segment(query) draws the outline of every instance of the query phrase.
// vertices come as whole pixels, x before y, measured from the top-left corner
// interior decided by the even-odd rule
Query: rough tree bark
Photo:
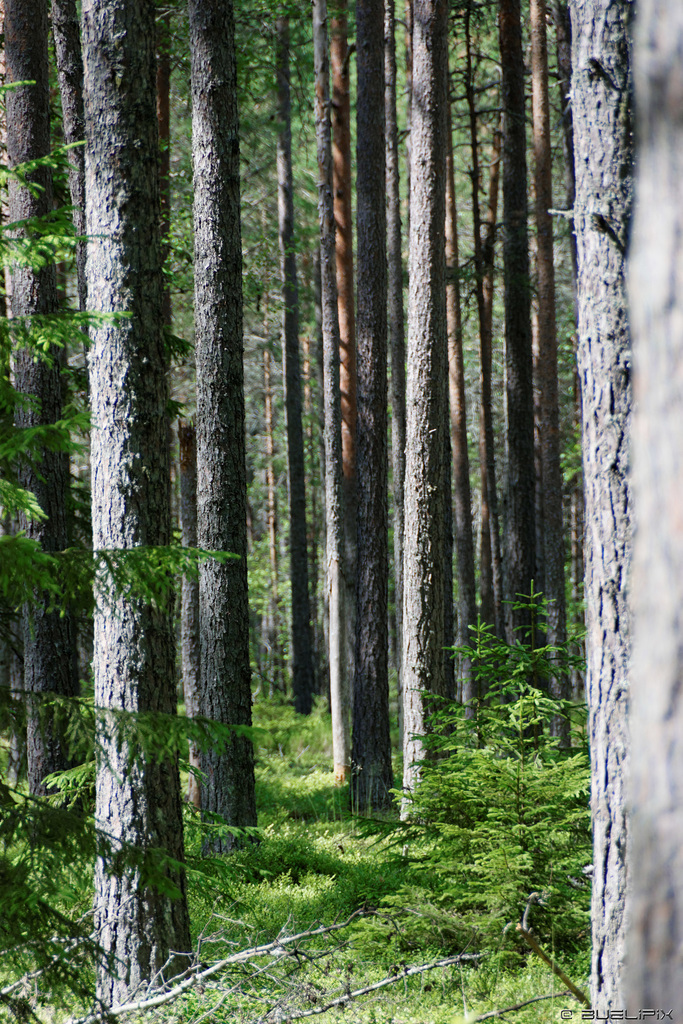
[[[376,810],[390,805],[393,782],[389,731],[388,678],[387,362],[386,183],[385,176],[384,43],[384,4],[379,0],[358,0],[356,11],[358,87],[357,114],[357,228],[358,250],[357,368],[357,445],[358,529],[356,590],[357,600],[356,638],[353,704],[352,801],[357,811]]]
[[[350,668],[349,689],[353,693],[353,669],[356,611],[357,480],[356,451],[357,405],[356,330],[355,322],[351,144],[350,75],[351,50],[348,45],[348,0],[335,0],[335,15],[330,18],[330,65],[332,80],[332,161],[335,228],[336,266],[340,347],[339,353],[340,371],[344,530],[346,595],[345,600],[347,657]]]
[[[313,0],[313,28],[315,71],[315,106],[318,171],[318,205],[320,232],[320,263],[323,351],[323,390],[324,412],[326,542],[326,576],[328,600],[329,672],[335,783],[343,784],[350,774],[351,756],[349,702],[346,650],[343,515],[340,390],[339,381],[339,332],[335,251],[335,227],[332,188],[332,172],[327,14],[327,0]]]
[[[306,497],[298,320],[299,316],[294,220],[291,138],[291,113],[289,51],[289,23],[286,17],[277,18],[276,61],[279,124],[277,150],[279,237],[283,294],[283,371],[287,444],[290,526],[290,571],[292,615],[292,679],[295,709],[302,714],[310,714],[314,689],[314,678],[312,657],[306,519]]]
[[[476,625],[477,620],[475,568],[465,390],[457,217],[450,104],[450,97],[447,97],[446,186],[446,221],[445,232],[447,337],[450,423],[454,494],[454,525],[458,590],[457,645],[464,646],[469,643],[471,635],[469,627]],[[478,696],[469,658],[462,657],[459,663],[459,670],[462,686],[461,699],[468,707]],[[466,714],[474,713],[471,706]]]
[[[447,39],[447,0],[413,0],[413,73],[409,331],[408,347],[406,448],[403,659],[405,724],[403,789],[413,791],[419,778],[418,762],[425,758],[424,738],[429,710],[425,697],[430,694],[444,695],[443,645],[444,641],[444,429],[447,422],[447,329],[446,324],[445,223]]]
[[[90,309],[97,314],[128,313],[127,318],[103,321],[91,331],[90,396],[93,419],[91,456],[93,539],[94,551],[169,544],[172,536],[168,494],[169,456],[167,437],[165,357],[161,328],[162,281],[156,153],[158,141],[155,111],[154,3],[128,0],[88,0],[83,6],[83,32],[88,252],[88,292]],[[122,713],[176,714],[174,634],[170,612],[153,608],[138,597],[114,594],[105,569],[101,569],[95,618],[95,705],[99,708],[96,823],[124,858],[155,846],[178,862],[183,860],[183,835],[178,767],[174,760],[157,761],[134,749],[117,728]],[[184,874],[173,866],[161,869],[179,898],[141,882],[139,867],[129,864],[114,873],[110,854],[98,857],[95,874],[95,925],[99,944],[117,959],[113,974],[101,964],[98,974],[98,995],[106,1005],[124,1000],[165,966],[170,950],[188,951],[190,939]]]
[[[659,0],[642,0],[636,18],[634,52],[637,146],[634,222],[630,253],[629,290],[634,352],[633,493],[637,516],[632,573],[633,653],[631,672],[631,837],[628,861],[632,864],[628,913],[628,962],[623,1003],[635,1017],[638,1008],[653,1007],[680,1012],[683,969],[683,791],[681,613],[683,602],[683,525],[680,512],[683,502],[682,392],[683,366],[683,204],[680,185],[683,168],[682,69],[683,65],[683,9]]]
[[[554,255],[552,213],[552,153],[548,83],[548,66],[545,0],[531,0],[530,8],[535,199],[538,351],[534,367],[535,390],[539,397],[539,422],[542,490],[543,592],[547,601],[546,635],[548,644],[553,647],[564,645],[567,636],[565,591],[562,472],[560,462],[560,438]],[[565,746],[569,744],[569,720],[563,716],[554,716],[550,729]],[[550,691],[554,697],[569,699],[569,675],[551,678]]]
[[[168,257],[170,242],[170,208],[171,204],[170,187],[170,91],[171,69],[171,13],[167,10],[160,15],[157,25],[157,69],[156,73],[157,113],[159,136],[159,171],[161,212],[162,256],[165,263]],[[170,328],[172,322],[172,303],[169,280],[165,278],[163,293],[163,323]]]
[[[574,128],[576,187],[574,218],[578,257],[579,365],[583,406],[582,444],[585,496],[585,570],[587,685],[591,758],[594,873],[592,899],[592,1006],[600,1012],[622,1007],[622,968],[626,887],[627,814],[625,804],[625,779],[628,768],[627,708],[630,620],[626,589],[631,549],[631,501],[628,475],[631,409],[631,352],[625,281],[625,254],[631,209],[630,28],[631,7],[616,0],[572,1],[572,104]]]
[[[50,773],[67,767],[66,755],[52,714],[44,707],[40,695],[52,692],[65,697],[77,694],[72,616],[46,611],[47,599],[36,593],[34,604],[24,610],[24,686],[27,696],[27,745],[29,790],[34,795],[45,794],[44,777]],[[7,155],[10,168],[50,155],[50,129],[48,63],[48,7],[40,0],[5,0],[5,53],[7,82],[30,82],[7,92]],[[20,483],[34,494],[47,518],[39,521],[20,516],[20,529],[51,553],[64,549],[68,542],[66,503],[68,480],[68,455],[44,448],[34,461],[26,461],[20,468]],[[13,353],[12,365],[15,389],[24,402],[16,408],[15,420],[18,428],[27,429],[53,424],[62,418],[61,351],[52,345],[47,358],[36,357],[35,351],[25,347]],[[12,314],[30,331],[32,318],[55,313],[58,307],[55,266],[50,264],[40,268],[12,267]],[[13,179],[9,184],[9,221],[15,222],[49,215],[52,209],[52,179],[49,167],[42,167],[27,176],[35,191]]]
[[[401,750],[403,741],[403,697],[401,660],[402,644],[403,584],[403,537],[405,454],[405,327],[403,301],[403,269],[399,182],[399,162],[396,87],[395,10],[394,0],[385,0],[385,98],[386,146],[387,234],[388,302],[388,320],[390,363],[391,368],[389,397],[391,408],[391,435],[393,482],[393,502],[394,578],[398,697],[399,743]]]
[[[267,615],[266,643],[270,665],[271,687],[284,693],[283,661],[280,646],[278,535],[277,499],[274,465],[275,446],[274,437],[273,397],[271,383],[271,355],[267,336],[263,353],[264,399],[266,438],[266,479],[268,499],[267,513],[269,545],[270,588],[269,605]],[[267,311],[263,318],[267,330]]]
[[[198,541],[203,549],[232,552],[240,558],[223,563],[209,560],[201,564],[200,573],[201,709],[202,715],[228,725],[251,725],[251,706],[247,572],[247,516],[244,420],[241,245],[239,173],[239,132],[232,4],[213,0],[189,0],[189,16],[192,71],[195,253],[195,303],[197,394]],[[202,789],[202,812],[220,815],[230,826],[256,825],[253,749],[250,738],[236,734],[225,748],[203,751],[202,768],[208,779]],[[228,850],[235,845],[234,837],[215,838],[213,849]]]
[[[503,146],[503,233],[506,385],[506,456],[507,470],[504,572],[506,605],[505,612],[507,638],[510,643],[529,635],[530,615],[528,608],[514,608],[515,601],[530,594],[535,565],[535,497],[533,385],[528,236],[527,223],[527,182],[524,66],[522,46],[520,0],[499,0],[499,39],[502,70]]]
[[[182,677],[185,713],[188,718],[196,718],[200,712],[200,647],[199,624],[199,583],[197,578],[186,576],[182,579],[181,600],[181,655]],[[193,424],[178,423],[180,482],[180,524],[182,546],[192,548],[197,548],[197,471],[196,430]],[[201,795],[198,777],[189,772],[187,798],[196,808],[201,809]],[[190,740],[189,747],[189,763],[193,768],[201,769],[201,751],[197,744]]]
[[[85,166],[85,151],[82,145],[73,145],[84,142],[83,71],[79,23],[75,0],[52,0],[51,17],[59,84],[62,106],[64,140],[67,145],[74,146],[69,152],[69,187],[73,211],[72,215],[75,233],[79,236],[76,246],[76,262],[79,309],[85,311],[87,303],[86,258]]]

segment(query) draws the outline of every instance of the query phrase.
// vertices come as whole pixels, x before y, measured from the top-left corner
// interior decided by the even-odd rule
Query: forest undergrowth
[[[185,806],[188,895],[197,962],[204,971],[226,958],[234,961],[172,1002],[119,1018],[197,1024],[202,1020],[263,1024],[306,1017],[385,1024],[446,1024],[492,1019],[495,1011],[510,1009],[510,1019],[525,1023],[558,1021],[561,1009],[581,1010],[564,983],[523,939],[521,925],[579,989],[586,990],[590,959],[588,766],[582,710],[573,708],[572,749],[560,750],[547,729],[559,706],[536,684],[548,665],[547,652],[505,647],[483,628],[476,636],[480,692],[489,694],[470,718],[461,706],[443,701],[433,709],[430,759],[423,767],[421,784],[402,822],[397,809],[381,819],[358,817],[349,809],[349,787],[334,786],[329,715],[321,700],[310,716],[299,716],[282,697],[257,697],[253,709],[259,827],[235,854],[217,859],[202,856],[207,829],[192,806]],[[28,882],[34,870],[35,920],[40,920],[41,902],[85,932],[92,896],[92,846],[67,857],[67,839],[42,834],[48,868],[42,876],[19,838],[3,836],[2,862]],[[92,983],[92,957],[82,945],[71,960],[63,945],[58,971],[38,973],[17,988],[18,966],[31,960],[4,956],[0,969],[0,992],[23,1000],[28,1020],[87,1020],[87,992]],[[275,946],[258,958],[238,959],[240,951],[275,942]],[[3,945],[21,940],[4,928]],[[71,837],[72,854],[80,842],[77,829]]]

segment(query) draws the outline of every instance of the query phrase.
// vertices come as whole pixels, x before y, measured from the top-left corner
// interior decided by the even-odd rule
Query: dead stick
[[[590,1009],[590,1002],[584,993],[574,985],[568,977],[541,948],[529,931],[523,928],[521,924],[518,924],[516,929],[524,939],[529,946],[551,969],[555,975],[559,977],[578,1001]]]
[[[519,1010],[535,1002],[557,999],[572,994],[568,991],[549,995],[534,997],[516,1005],[496,1010],[490,1011],[473,1019],[471,1024],[475,1024]]]

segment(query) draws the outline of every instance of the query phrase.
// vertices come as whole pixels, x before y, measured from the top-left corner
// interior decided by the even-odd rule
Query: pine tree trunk
[[[171,67],[171,20],[170,11],[164,11],[159,17],[157,25],[157,64],[156,79],[157,101],[157,115],[159,135],[159,169],[161,213],[162,252],[164,263],[168,256],[170,241],[170,89]],[[170,327],[172,323],[172,303],[168,279],[165,278],[163,294],[163,323]]]
[[[75,696],[78,685],[75,669],[73,624],[71,615],[47,611],[48,598],[36,593],[34,603],[24,609],[24,689],[27,695],[27,745],[29,790],[34,795],[45,794],[44,777],[67,766],[66,754],[52,712],[45,706],[42,695],[53,692],[61,696]],[[46,5],[38,0],[7,0],[5,7],[5,50],[7,82],[34,82],[7,91],[7,153],[9,168],[50,155],[50,131],[48,65],[48,18]],[[21,516],[19,527],[47,551],[56,552],[68,547],[66,500],[68,485],[68,454],[44,449],[36,463],[24,463],[20,468],[20,484],[35,495],[47,519],[38,521]],[[62,417],[61,350],[51,345],[48,362],[26,347],[14,353],[12,369],[17,394],[26,397],[26,404],[18,405],[14,420],[19,428],[28,429],[56,423]],[[31,318],[56,313],[58,306],[54,263],[41,267],[12,267],[12,314],[31,331]],[[51,170],[45,166],[27,175],[27,186],[11,179],[9,185],[9,222],[49,215],[53,202]]]
[[[277,25],[276,64],[279,120],[277,164],[278,180],[279,236],[283,290],[283,369],[287,442],[289,497],[292,622],[292,669],[295,709],[302,714],[310,714],[315,685],[312,662],[306,519],[306,500],[298,323],[299,312],[295,246],[291,141],[291,109],[289,73],[289,24],[287,18],[278,18]]]
[[[200,571],[201,713],[226,725],[251,725],[251,703],[247,577],[247,518],[243,370],[241,242],[239,176],[239,138],[232,5],[214,0],[189,0],[190,45],[192,62],[197,400],[198,542],[203,549],[231,552],[240,558],[223,563],[206,561]],[[250,739],[237,734],[225,748],[204,751],[201,766],[208,779],[202,787],[202,812],[221,816],[230,826],[250,826],[256,824],[253,749]],[[213,849],[228,850],[236,844],[232,836],[212,841]]]
[[[405,730],[403,788],[413,792],[419,778],[419,763],[425,756],[424,739],[429,711],[425,698],[428,694],[445,695],[443,655],[444,633],[444,434],[447,422],[447,327],[446,323],[445,224],[447,36],[447,0],[413,0],[413,78],[410,265],[409,332],[407,386],[403,653]]]
[[[268,616],[268,629],[266,640],[270,664],[271,688],[285,693],[285,682],[283,674],[283,662],[280,644],[279,585],[277,499],[274,466],[275,447],[274,442],[274,429],[273,400],[271,384],[271,355],[267,339],[263,354],[265,423],[266,431],[266,480],[268,496],[267,514],[269,543],[270,590]]]
[[[157,166],[147,155],[157,153],[154,69],[154,4],[123,0],[92,0],[84,6],[83,39],[87,147],[86,160],[89,306],[97,314],[128,312],[128,318],[104,321],[91,332],[90,391],[93,422],[91,450],[93,541],[95,551],[170,544],[171,526],[168,496],[169,456],[167,438],[165,357],[161,328],[162,287]],[[110,851],[99,856],[95,874],[95,925],[99,944],[117,960],[114,973],[100,966],[97,991],[106,1006],[124,1000],[162,969],[171,951],[188,951],[190,939],[184,874],[172,866],[162,871],[181,893],[177,899],[140,882],[140,869],[126,860],[154,846],[178,862],[183,860],[183,834],[177,761],[152,759],[130,745],[121,713],[176,714],[174,634],[170,612],[153,608],[138,597],[115,593],[106,569],[101,568],[95,617],[95,705],[99,708],[96,823],[129,866],[112,874]],[[119,68],[122,79],[109,73],[112,66]]]
[[[683,598],[683,473],[681,372],[683,367],[683,244],[683,204],[680,185],[683,168],[683,127],[681,123],[681,70],[683,59],[683,11],[679,5],[653,0],[641,0],[635,24],[634,57],[637,128],[636,197],[629,270],[629,293],[633,332],[634,377],[633,450],[633,494],[637,510],[632,579],[633,646],[630,719],[631,746],[630,799],[632,803],[628,908],[628,966],[621,1003],[635,1016],[639,1007],[655,1007],[680,1016],[683,965],[683,768],[681,688],[682,676],[680,615]]]
[[[388,680],[387,367],[386,193],[384,81],[384,5],[378,0],[358,0],[356,11],[358,86],[357,115],[357,228],[358,250],[357,368],[357,475],[358,487],[357,608],[353,711],[352,796],[354,808],[359,812],[376,810],[390,805],[393,782],[389,729]]]
[[[447,118],[448,126],[446,157],[446,200],[445,252],[447,277],[446,292],[450,426],[454,492],[454,518],[458,591],[457,646],[466,646],[470,641],[470,626],[476,626],[477,618],[475,569],[466,409],[457,219],[450,103],[448,98]],[[459,659],[459,675],[462,682],[462,701],[469,706],[477,697],[470,658]]]
[[[628,473],[631,411],[631,351],[625,282],[625,249],[630,217],[632,157],[629,60],[630,6],[614,0],[572,3],[573,70],[572,93],[576,181],[574,216],[578,258],[579,352],[583,410],[583,460],[585,495],[585,570],[587,686],[591,756],[593,844],[592,938],[592,1005],[600,1014],[623,1006],[624,905],[627,885],[626,852],[628,830],[624,786],[628,773],[629,747],[627,730],[628,668],[630,653],[630,623],[626,589],[631,553],[631,499]]]
[[[533,390],[528,233],[524,64],[522,48],[520,0],[499,0],[499,35],[502,72],[502,102],[504,122],[503,151],[503,228],[506,394],[506,440],[507,472],[505,542],[505,617],[508,642],[528,638],[530,627],[529,608],[514,608],[515,602],[530,596],[535,567],[535,498]]]
[[[567,0],[552,0],[552,11],[556,36],[556,60],[562,122],[562,137],[564,157],[566,207],[567,211],[573,211],[575,192],[575,183],[573,125],[571,102],[571,87],[572,69],[571,48],[572,44],[570,15]],[[575,232],[572,229],[568,231],[572,264],[572,276],[575,304],[576,300],[577,259]]]
[[[349,777],[351,762],[349,698],[346,653],[346,637],[344,565],[343,509],[341,435],[341,410],[339,376],[339,331],[335,250],[335,227],[332,188],[332,172],[327,13],[327,0],[313,0],[313,30],[316,90],[315,116],[318,169],[318,205],[320,232],[320,282],[323,348],[326,545],[326,574],[328,601],[329,668],[334,770],[335,782],[342,785]]]
[[[182,579],[181,602],[181,658],[183,691],[186,717],[195,718],[200,714],[200,647],[199,624],[199,584],[198,579],[187,576]],[[180,423],[178,427],[180,466],[180,524],[182,546],[190,548],[197,548],[197,471],[196,430],[193,424]],[[197,808],[202,808],[199,777],[189,772],[187,800]],[[196,769],[201,769],[201,750],[195,742],[189,741],[189,764]]]
[[[544,581],[542,589],[547,601],[546,637],[550,647],[564,646],[567,636],[564,563],[563,501],[560,440],[554,257],[552,214],[552,154],[548,84],[548,68],[545,0],[530,0],[533,114],[537,289],[538,317],[538,358],[534,367],[535,391],[540,397],[540,435]],[[550,682],[550,693],[557,698],[569,699],[569,677],[565,674],[558,678],[553,676]],[[559,737],[562,745],[569,745],[569,720],[555,715],[551,724],[552,734]]]
[[[399,749],[403,744],[403,697],[401,655],[402,648],[404,492],[405,462],[405,335],[403,299],[403,269],[400,207],[398,133],[396,95],[395,10],[394,0],[385,0],[385,97],[386,143],[387,231],[388,308],[389,347],[391,371],[390,377],[391,433],[393,484],[393,513],[395,620],[399,731]]]
[[[345,556],[347,652],[348,663],[351,667],[349,686],[352,694],[356,612],[357,480],[356,453],[357,404],[356,334],[354,300],[354,272],[351,149],[350,75],[351,53],[348,46],[348,29],[347,22],[348,0],[336,0],[334,16],[330,18],[330,66],[332,78],[332,146],[337,290],[340,343],[340,376],[344,505],[344,536]]]
[[[79,23],[75,0],[52,0],[51,16],[62,108],[64,140],[66,145],[75,147],[69,150],[69,182],[74,230],[79,239],[76,245],[76,262],[79,309],[85,311],[87,303],[86,258],[85,166],[85,153],[83,145],[74,145],[84,141],[83,70]]]

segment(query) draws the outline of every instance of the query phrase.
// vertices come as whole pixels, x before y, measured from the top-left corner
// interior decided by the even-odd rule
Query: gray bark
[[[358,251],[357,358],[357,447],[358,525],[356,593],[357,602],[355,665],[353,693],[353,763],[352,790],[353,806],[359,811],[378,809],[390,805],[393,782],[389,729],[388,684],[387,361],[386,187],[385,174],[384,43],[384,5],[382,0],[358,0],[356,11],[358,87],[357,114],[357,227]]]
[[[511,643],[529,636],[530,616],[527,608],[513,609],[513,602],[530,595],[535,566],[535,499],[534,434],[529,262],[527,221],[527,181],[524,68],[521,32],[521,0],[499,0],[499,33],[502,74],[502,104],[504,120],[503,155],[503,230],[506,392],[506,451],[507,473],[504,574],[506,603],[505,612],[507,640]]]
[[[247,577],[247,517],[244,418],[240,201],[239,180],[239,132],[232,4],[211,0],[189,0],[189,16],[192,71],[195,257],[195,315],[197,382],[197,447],[198,541],[203,549],[232,552],[240,557],[224,563],[204,561],[200,573],[201,714],[226,725],[251,725],[251,703]],[[201,766],[208,779],[202,790],[202,812],[219,815],[231,826],[252,826],[256,821],[252,740],[236,734],[225,748],[204,751]],[[214,849],[230,850],[236,842],[228,837],[214,840]]]
[[[634,1013],[641,1007],[657,1007],[680,1014],[683,967],[683,800],[681,611],[683,595],[683,527],[680,514],[683,498],[681,373],[683,368],[683,245],[683,207],[680,184],[683,167],[683,123],[681,119],[681,69],[683,65],[683,9],[660,0],[642,0],[635,22],[634,59],[636,114],[636,157],[635,206],[629,270],[629,294],[633,333],[634,392],[633,435],[633,497],[637,511],[632,580],[633,650],[630,679],[630,802],[633,808],[630,827],[627,959],[621,1003]]]
[[[399,743],[402,750],[403,738],[403,697],[401,655],[402,648],[403,582],[403,536],[405,456],[405,330],[403,300],[403,270],[399,183],[398,132],[396,94],[395,9],[394,0],[385,0],[385,97],[386,145],[387,233],[388,299],[388,319],[390,362],[391,369],[389,391],[391,410],[391,434],[393,485],[393,537],[396,649],[396,662],[398,690]]]
[[[413,85],[411,167],[410,283],[407,391],[403,645],[404,699],[404,790],[413,791],[419,779],[418,762],[425,757],[424,738],[429,710],[425,699],[429,694],[444,695],[443,645],[444,641],[444,433],[447,422],[447,345],[445,256],[445,200],[447,41],[447,5],[445,0],[413,0]]]
[[[277,147],[279,238],[283,295],[283,371],[287,443],[290,526],[290,545],[292,624],[292,669],[295,709],[302,714],[310,714],[314,689],[314,678],[312,657],[306,519],[306,498],[298,321],[299,307],[294,226],[293,184],[291,142],[291,113],[289,51],[289,24],[287,18],[279,18],[277,22],[276,63],[279,126]]]
[[[96,313],[127,312],[128,318],[103,322],[91,331],[90,394],[93,424],[91,449],[93,542],[95,551],[169,544],[171,535],[168,489],[169,455],[167,446],[165,357],[161,329],[161,266],[154,70],[154,3],[125,0],[89,0],[83,6],[84,89],[87,139],[86,160],[89,308]],[[177,761],[149,759],[126,739],[125,717],[120,735],[121,712],[176,714],[174,638],[170,612],[147,606],[141,598],[117,594],[102,569],[95,616],[95,703],[99,707],[96,823],[123,858],[123,869],[115,869],[106,853],[99,855],[95,873],[95,925],[99,944],[116,959],[113,973],[100,965],[97,992],[106,1005],[125,1000],[164,966],[170,950],[187,951],[190,939],[184,874],[173,867],[162,871],[180,894],[176,900],[141,880],[140,869],[126,859],[156,847],[177,861],[183,860],[183,834]]]
[[[199,623],[199,583],[197,578],[186,576],[182,579],[181,600],[181,666],[185,714],[189,719],[199,716],[200,700],[200,646]],[[197,475],[196,430],[193,424],[180,423],[178,427],[180,482],[180,524],[182,546],[190,548],[197,548]],[[187,799],[197,808],[201,807],[200,785],[197,776],[189,773]],[[198,770],[201,766],[201,752],[196,742],[190,741],[188,754],[190,765]]]
[[[323,384],[325,465],[326,574],[328,602],[329,671],[335,783],[341,784],[347,780],[351,763],[350,717],[346,651],[345,587],[343,571],[344,555],[340,389],[339,382],[339,332],[335,251],[335,228],[332,186],[330,106],[326,0],[313,0],[313,30],[316,88],[315,114],[318,169],[318,205],[320,232],[320,282],[323,347]]]
[[[631,506],[628,474],[631,407],[631,353],[625,284],[625,248],[630,219],[632,150],[630,114],[629,6],[617,0],[576,1],[571,4],[573,51],[572,105],[574,125],[576,188],[574,219],[578,253],[579,363],[583,405],[583,461],[585,496],[585,571],[587,682],[591,759],[594,860],[592,907],[592,1006],[600,1012],[623,1006],[622,991],[627,824],[624,787],[628,764],[627,713],[630,628],[626,587],[631,551]]]
[[[62,107],[64,140],[68,146],[84,142],[83,71],[79,23],[75,0],[52,0],[51,9],[52,26]],[[81,144],[69,150],[69,187],[73,211],[72,215],[75,233],[79,238],[76,244],[76,262],[79,309],[85,311],[87,303],[86,262],[85,151]]]
[[[29,790],[33,795],[45,794],[44,776],[67,767],[66,755],[53,716],[40,696],[51,691],[64,697],[77,694],[72,616],[47,611],[47,598],[37,593],[33,604],[24,610],[24,688],[27,694],[27,745]],[[47,6],[39,0],[7,0],[5,7],[5,53],[7,82],[35,82],[10,90],[7,95],[7,151],[9,168],[50,155]],[[19,527],[47,551],[62,551],[68,544],[66,501],[68,482],[68,455],[44,449],[33,463],[27,460],[20,468],[20,483],[34,493],[47,519],[38,521],[20,517]],[[29,348],[15,351],[12,366],[15,390],[27,403],[17,407],[15,418],[17,426],[24,429],[53,424],[62,418],[61,351],[52,345],[46,360]],[[58,307],[54,263],[40,268],[12,267],[12,314],[30,329],[32,317],[55,313]],[[39,188],[36,192],[12,179],[9,186],[9,221],[13,222],[49,215],[53,202],[51,169],[43,167],[28,175],[28,181]]]

